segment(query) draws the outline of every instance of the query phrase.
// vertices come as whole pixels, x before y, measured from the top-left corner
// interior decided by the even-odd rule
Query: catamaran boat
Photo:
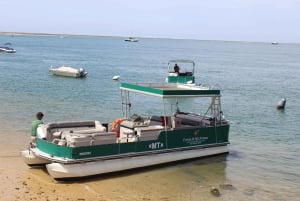
[[[121,83],[122,117],[116,119],[110,123],[103,123],[97,120],[87,121],[80,121],[58,122],[43,124],[38,127],[36,139],[29,144],[27,149],[21,152],[22,157],[28,166],[46,166],[48,172],[53,178],[57,179],[82,177],[138,168],[178,161],[228,153],[229,135],[229,122],[225,119],[221,110],[221,97],[220,90],[207,86],[189,85],[174,83]],[[144,96],[149,97],[141,99],[136,97]],[[147,99],[147,104],[140,102]]]
[[[53,73],[53,75],[63,76],[67,77],[84,78],[86,77],[88,73],[85,69],[81,68],[78,69],[70,67],[63,66],[59,67],[56,68],[51,66],[49,70],[49,71]]]
[[[195,67],[195,62],[191,60],[182,59],[178,59],[176,60],[170,60],[168,63],[168,74],[166,80],[166,82],[171,83],[193,84],[195,84],[195,79],[194,75]]]

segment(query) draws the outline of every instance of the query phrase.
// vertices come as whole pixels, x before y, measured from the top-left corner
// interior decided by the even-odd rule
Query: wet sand
[[[6,131],[2,131],[1,134],[4,140],[0,144],[0,157],[1,161],[0,165],[1,195],[0,201],[5,201],[20,200],[24,201],[35,200],[105,200],[113,200],[114,198],[110,199],[110,195],[99,195],[89,188],[83,183],[69,183],[59,182],[51,178],[43,168],[30,168],[24,163],[20,156],[20,151],[26,148],[26,144],[27,138],[25,134],[22,135],[14,133],[7,134]],[[12,144],[12,138],[19,139]]]
[[[1,155],[0,175],[1,183],[1,200],[5,201],[18,200],[93,200],[155,200],[157,199],[144,197],[143,194],[133,194],[136,189],[135,185],[142,185],[138,181],[132,186],[128,186],[128,184],[125,180],[111,179],[108,178],[104,179],[98,176],[94,179],[92,178],[88,178],[69,181],[57,181],[51,178],[47,173],[45,169],[37,168],[30,168],[25,165],[19,156],[5,156]],[[2,147],[1,148],[1,154],[2,152]],[[145,194],[149,194],[149,192]]]
[[[18,200],[83,200],[99,200],[103,201],[118,200],[162,200],[166,201],[171,200],[181,200],[179,194],[182,190],[180,185],[173,185],[173,182],[179,182],[181,176],[178,177],[178,181],[174,180],[170,181],[168,178],[173,177],[173,171],[167,171],[165,175],[162,171],[155,172],[158,173],[154,175],[149,171],[138,171],[137,174],[127,172],[98,176],[91,178],[87,178],[68,181],[57,181],[51,178],[47,173],[45,169],[37,168],[30,168],[25,165],[19,156],[1,156],[0,174],[1,184],[1,200],[5,201]]]

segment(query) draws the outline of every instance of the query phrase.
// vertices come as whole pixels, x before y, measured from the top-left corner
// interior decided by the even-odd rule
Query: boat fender
[[[120,118],[116,119],[112,124],[112,131],[115,132],[116,132],[118,138],[120,135],[120,124],[126,119]]]

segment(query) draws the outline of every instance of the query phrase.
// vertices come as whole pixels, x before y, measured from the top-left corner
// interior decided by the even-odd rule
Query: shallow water
[[[23,149],[29,137],[30,124],[37,111],[44,111],[46,122],[69,120],[97,119],[103,122],[112,121],[121,115],[119,84],[124,81],[138,81],[161,82],[165,80],[168,59],[193,59],[196,63],[196,82],[220,85],[222,92],[222,110],[225,116],[231,122],[230,135],[230,153],[226,155],[140,171],[123,173],[119,175],[102,176],[79,181],[100,194],[102,192],[96,187],[104,181],[111,184],[126,183],[132,200],[191,200],[298,200],[300,195],[300,158],[298,153],[300,152],[299,123],[300,112],[298,108],[300,76],[300,44],[280,44],[275,46],[268,43],[255,43],[157,39],[142,39],[137,43],[125,43],[122,38],[104,37],[76,37],[0,36],[0,41],[12,43],[17,52],[16,54],[0,54],[0,89],[1,143],[13,147],[16,153],[1,153],[1,156],[16,156],[18,151]],[[83,67],[89,72],[88,79],[73,79],[53,76],[48,72],[49,66],[63,66]],[[275,106],[282,96],[287,98],[285,111],[278,111]],[[221,189],[221,197],[215,197],[208,191],[213,185]],[[220,188],[221,184],[231,184],[234,188],[229,190]],[[121,200],[126,200],[122,193],[115,191],[116,196]],[[120,81],[111,80],[114,75],[120,75]],[[139,192],[149,191],[149,196]],[[42,178],[46,173],[40,172]]]

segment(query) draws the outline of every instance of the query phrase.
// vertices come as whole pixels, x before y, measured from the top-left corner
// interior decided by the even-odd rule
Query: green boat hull
[[[202,128],[192,128],[173,130],[167,130],[161,131],[157,140],[131,142],[125,143],[119,143],[99,145],[79,147],[70,147],[58,145],[41,139],[37,139],[37,148],[42,152],[48,154],[50,158],[53,157],[57,159],[62,159],[62,162],[68,163],[72,162],[73,163],[79,160],[93,160],[97,158],[109,158],[124,157],[127,155],[137,155],[148,154],[154,152],[167,152],[169,151],[189,149],[195,149],[195,147],[220,146],[228,143],[229,125],[223,125],[221,126],[214,126]]]
[[[167,82],[170,83],[175,83],[190,84],[194,84],[195,82],[195,77],[193,76],[168,76],[167,78]]]

